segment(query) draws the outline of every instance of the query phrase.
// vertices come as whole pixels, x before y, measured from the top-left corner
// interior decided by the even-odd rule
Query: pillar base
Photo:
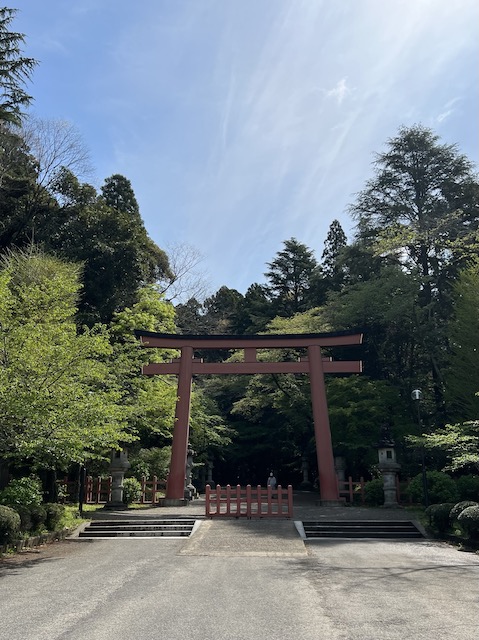
[[[122,502],[113,502],[113,501],[105,504],[103,508],[105,510],[113,510],[117,511],[122,510],[126,510],[128,509],[128,505]]]
[[[187,499],[183,498],[160,498],[157,504],[161,507],[187,506],[189,502]]]

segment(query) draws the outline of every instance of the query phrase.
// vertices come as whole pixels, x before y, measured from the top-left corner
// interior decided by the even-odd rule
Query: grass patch
[[[77,505],[65,505],[65,512],[61,520],[60,525],[60,529],[73,529],[81,524],[90,520],[89,514],[103,508],[103,505],[98,505],[83,505],[83,517],[80,517],[79,510]]]

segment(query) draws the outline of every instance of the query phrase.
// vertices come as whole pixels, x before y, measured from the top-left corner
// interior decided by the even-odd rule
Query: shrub
[[[29,532],[32,528],[32,521],[30,509],[31,508],[20,505],[15,508],[15,511],[19,514],[20,518],[20,530],[23,532]]]
[[[20,516],[15,510],[7,506],[0,505],[0,544],[5,544],[14,541],[20,529]]]
[[[426,475],[427,479],[429,504],[434,504],[451,502],[454,503],[458,501],[459,495],[455,481],[445,473],[437,471],[427,471]],[[414,477],[410,482],[407,488],[407,492],[414,502],[425,503],[423,484],[423,476],[422,473]]]
[[[476,502],[467,500],[459,502],[453,506],[450,512],[449,518],[451,525],[455,522],[462,511],[468,507],[472,506],[476,506],[479,504]]]
[[[384,484],[382,478],[376,478],[364,484],[364,491],[365,503],[369,506],[380,506],[384,504]]]
[[[61,504],[51,503],[47,503],[43,505],[46,512],[46,519],[45,524],[46,528],[50,531],[55,531],[59,529],[61,521],[63,517],[65,512],[65,507]]]
[[[30,505],[30,515],[32,523],[32,530],[37,531],[41,530],[45,526],[47,515],[46,509],[41,505]]]
[[[140,449],[137,453],[130,456],[131,468],[130,474],[140,480],[143,475],[148,478],[155,476],[159,478],[164,478],[167,476],[171,453],[171,446],[160,448],[154,447],[150,449]]]
[[[449,518],[451,510],[455,505],[452,503],[441,503],[429,506],[425,511],[425,513],[429,518],[429,524],[439,533],[443,534],[450,528],[450,522]]]
[[[13,508],[20,506],[29,507],[32,505],[41,505],[43,496],[41,483],[38,477],[33,476],[11,480],[7,487],[0,492],[0,503]]]
[[[142,491],[141,487],[141,483],[135,478],[126,478],[123,482],[123,502],[126,504],[130,504],[140,499]]]
[[[463,501],[468,500],[475,501],[479,501],[479,476],[470,474],[463,476],[459,477],[456,482],[459,493],[459,499]]]
[[[475,540],[479,540],[479,505],[475,506],[470,506],[465,508],[459,515],[457,520],[459,525],[461,529],[470,539]]]

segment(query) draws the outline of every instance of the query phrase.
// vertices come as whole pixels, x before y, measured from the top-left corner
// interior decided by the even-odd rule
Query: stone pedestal
[[[127,450],[122,450],[120,451],[113,451],[111,455],[111,460],[109,468],[110,474],[112,478],[111,494],[111,498],[107,503],[104,508],[108,510],[122,510],[127,509],[127,505],[123,501],[123,486],[124,474],[131,466],[128,460]]]
[[[302,456],[301,463],[302,483],[301,481],[300,488],[303,490],[313,490],[313,486],[309,479],[309,464],[307,456]]]
[[[395,450],[393,446],[383,446],[378,449],[379,457],[379,461],[378,468],[383,478],[384,498],[384,503],[382,506],[385,508],[399,508],[400,506],[397,500],[396,478],[401,466],[401,465],[396,462]]]
[[[335,469],[337,477],[339,482],[345,482],[345,478],[346,460],[344,457],[340,456],[336,456],[334,459]]]
[[[400,506],[397,500],[396,478],[397,474],[400,469],[400,465],[396,463],[392,463],[387,466],[380,466],[378,467],[381,473],[383,479],[384,497],[384,501],[383,508],[399,508]]]
[[[377,446],[378,450],[378,468],[381,473],[383,479],[384,497],[383,508],[396,508],[401,507],[397,501],[396,478],[401,466],[397,463],[396,458],[395,443],[391,436],[391,425],[389,421],[385,421],[381,426],[381,437]]]

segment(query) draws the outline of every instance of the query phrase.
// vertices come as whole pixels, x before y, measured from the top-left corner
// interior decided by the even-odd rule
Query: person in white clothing
[[[271,471],[269,476],[267,480],[267,484],[268,488],[270,485],[272,489],[275,489],[276,487],[277,481],[274,475],[273,471]]]

